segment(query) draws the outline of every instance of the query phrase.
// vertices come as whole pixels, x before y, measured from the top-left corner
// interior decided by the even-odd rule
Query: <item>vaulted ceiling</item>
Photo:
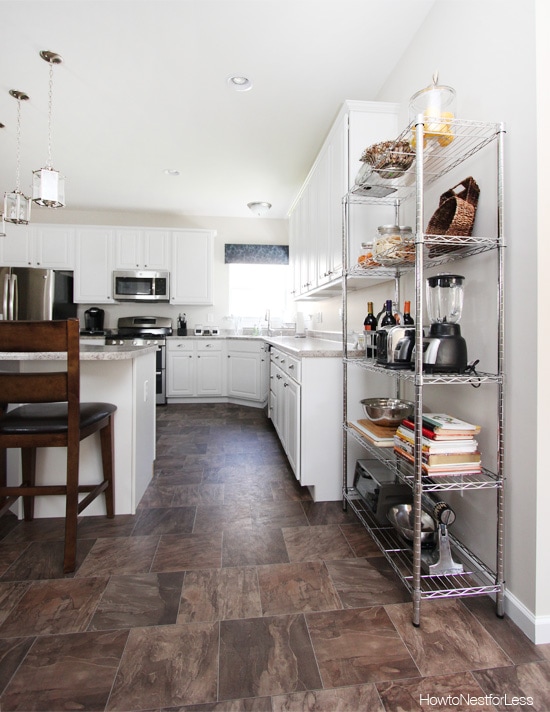
[[[16,188],[17,102],[9,94],[10,88],[26,92],[31,99],[21,103],[21,189],[30,192],[31,171],[46,165],[48,154],[48,93],[49,65],[39,57],[41,49],[60,53],[64,62],[53,69],[52,155],[54,168],[66,175],[67,207],[80,210],[148,211],[179,215],[248,216],[247,202],[259,200],[272,202],[271,218],[284,218],[344,99],[375,100],[382,85],[436,0],[2,0],[2,20],[0,108],[0,191]],[[248,91],[233,91],[226,82],[229,75],[247,76],[254,86]],[[176,177],[165,174],[166,168],[180,171]]]

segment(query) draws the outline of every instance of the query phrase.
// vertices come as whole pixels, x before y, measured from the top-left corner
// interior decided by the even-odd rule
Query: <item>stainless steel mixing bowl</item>
[[[367,398],[360,401],[363,407],[364,413],[369,420],[378,425],[384,427],[389,427],[398,426],[402,420],[410,416],[414,411],[414,403],[398,399],[377,397],[378,398]]]
[[[387,517],[392,525],[402,537],[408,541],[413,541],[414,535],[414,516],[413,505],[409,504],[399,504],[391,507],[387,513]],[[421,542],[422,546],[430,546],[436,543],[436,534],[437,526],[435,520],[426,512],[422,509],[421,524]]]

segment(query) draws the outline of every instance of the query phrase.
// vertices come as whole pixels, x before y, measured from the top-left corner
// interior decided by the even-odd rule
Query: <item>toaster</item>
[[[410,326],[386,326],[377,330],[376,334],[377,338],[377,364],[393,369],[409,369],[413,368],[412,358],[415,342],[415,328]]]
[[[410,486],[399,481],[396,475],[390,472],[384,464],[379,461],[373,460],[359,459],[356,463],[354,478],[354,486],[366,505],[380,525],[388,527],[387,511],[394,505],[402,503],[412,503],[412,491]]]

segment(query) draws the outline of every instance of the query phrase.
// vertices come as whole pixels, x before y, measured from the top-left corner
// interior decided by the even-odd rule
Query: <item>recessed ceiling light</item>
[[[236,91],[249,91],[252,87],[252,81],[246,77],[242,75],[231,75],[227,77],[227,82],[230,87]]]
[[[164,173],[169,176],[178,176],[180,175],[180,171],[177,169],[171,168],[169,168],[164,170]]]

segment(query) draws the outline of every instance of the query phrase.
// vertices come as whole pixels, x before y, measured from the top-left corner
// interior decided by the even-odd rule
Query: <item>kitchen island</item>
[[[125,346],[81,345],[80,352],[81,388],[81,401],[103,401],[115,404],[117,408],[114,418],[114,436],[115,514],[133,514],[152,477],[155,454],[155,380],[156,346]],[[59,361],[65,359],[65,353],[54,354],[41,352],[17,354],[17,361],[11,352],[0,352],[0,369],[27,371],[34,370],[55,371]],[[80,483],[95,483],[101,480],[101,459],[98,432],[81,442],[80,459]],[[44,448],[37,452],[37,476],[44,482],[55,482],[55,472],[66,472],[66,450],[62,448]],[[64,516],[65,500],[63,496],[36,497],[35,517]],[[20,477],[19,450],[8,450],[8,483],[17,483]],[[99,497],[84,511],[82,516],[105,514],[104,497]],[[15,507],[22,506],[19,499]]]

